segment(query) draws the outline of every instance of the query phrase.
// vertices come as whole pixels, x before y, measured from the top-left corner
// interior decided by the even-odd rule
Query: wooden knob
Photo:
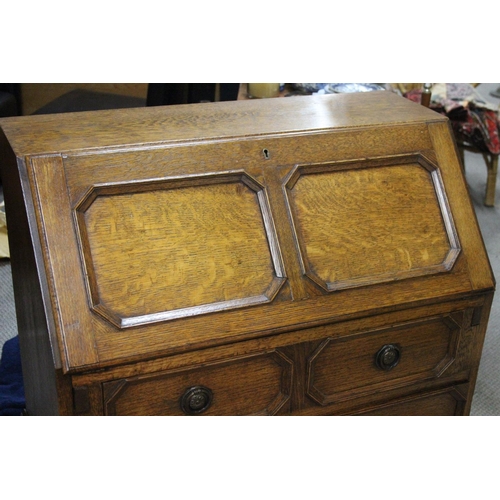
[[[206,411],[211,406],[213,395],[212,391],[210,389],[203,386],[195,386],[186,390],[181,398],[180,403],[181,410],[188,415],[198,415]]]
[[[387,344],[382,347],[377,353],[375,358],[376,364],[380,369],[388,371],[392,369],[399,363],[400,357],[400,349],[396,345],[392,344]]]

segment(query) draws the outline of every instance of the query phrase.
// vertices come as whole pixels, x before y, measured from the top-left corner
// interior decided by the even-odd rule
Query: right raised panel
[[[286,180],[285,190],[303,274],[326,291],[330,291],[397,280],[449,271],[453,266],[461,250],[439,171],[434,161],[421,154],[406,154],[380,158],[297,166]]]

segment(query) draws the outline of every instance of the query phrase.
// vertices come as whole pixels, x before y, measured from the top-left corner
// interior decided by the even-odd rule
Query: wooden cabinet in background
[[[494,289],[494,280],[463,177],[447,118],[386,91],[356,94],[298,97],[1,119],[2,164],[28,413],[75,415],[460,415],[469,413]]]
[[[77,90],[81,90],[93,92],[116,94],[122,96],[128,96],[138,98],[142,98],[146,102],[148,87],[148,83],[22,83],[20,85],[22,108],[23,115],[30,115],[39,110],[51,102],[70,92]]]

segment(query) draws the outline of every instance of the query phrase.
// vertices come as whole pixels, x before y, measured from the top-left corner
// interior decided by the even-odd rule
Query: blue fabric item
[[[2,351],[0,362],[0,416],[20,416],[25,408],[25,400],[19,343],[19,337],[17,336],[5,342]]]

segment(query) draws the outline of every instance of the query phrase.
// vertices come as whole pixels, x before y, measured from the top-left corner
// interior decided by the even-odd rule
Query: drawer
[[[271,415],[287,411],[292,383],[292,362],[280,353],[274,351],[263,354],[197,367],[186,370],[123,379],[103,384],[104,404],[104,412],[108,415],[234,415]]]
[[[307,360],[307,395],[313,400],[321,405],[338,403],[366,395],[370,395],[441,377],[453,363],[456,356],[461,327],[449,316],[441,316],[422,320],[389,328],[369,331],[354,335],[325,339]]]
[[[446,389],[404,399],[384,405],[382,405],[375,409],[361,413],[358,415],[375,416],[448,416],[463,415],[465,399],[456,387],[451,387]]]

